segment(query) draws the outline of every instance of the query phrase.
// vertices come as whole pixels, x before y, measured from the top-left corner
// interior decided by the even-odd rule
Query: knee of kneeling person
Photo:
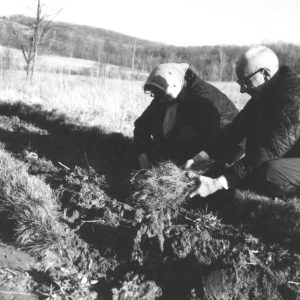
[[[288,189],[289,183],[282,169],[282,162],[279,160],[271,160],[273,161],[268,161],[263,163],[258,169],[256,181],[259,186],[271,187],[275,189],[277,191],[281,190],[284,191]]]
[[[275,183],[280,182],[280,173],[281,175],[280,168],[281,164],[280,163],[278,160],[273,160],[265,162],[257,169],[256,176],[256,181],[257,181],[261,184],[263,184],[265,182],[273,182]]]

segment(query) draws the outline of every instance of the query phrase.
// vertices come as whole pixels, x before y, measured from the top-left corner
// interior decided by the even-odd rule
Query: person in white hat
[[[241,93],[248,93],[252,97],[232,123],[227,126],[218,142],[219,146],[214,148],[214,151],[207,152],[207,157],[214,156],[216,160],[222,155],[218,149],[224,150],[232,145],[240,143],[246,137],[245,156],[233,165],[214,177],[192,175],[199,183],[199,187],[190,196],[198,195],[205,197],[223,189],[239,186],[273,197],[281,197],[300,194],[300,78],[286,66],[279,67],[278,59],[275,53],[269,48],[265,46],[255,46],[246,51],[239,59],[236,66],[236,72]],[[200,155],[194,157],[194,161],[201,160]]]
[[[148,77],[144,85],[144,91],[153,95],[153,100],[144,112],[135,122],[134,137],[134,141],[140,168],[148,168],[153,162],[166,159],[171,160],[180,165],[184,163],[202,150],[208,151],[209,147],[219,134],[221,127],[230,122],[238,112],[236,108],[226,95],[213,86],[202,80],[190,69],[188,64],[184,63],[166,63],[158,65],[154,68]]]

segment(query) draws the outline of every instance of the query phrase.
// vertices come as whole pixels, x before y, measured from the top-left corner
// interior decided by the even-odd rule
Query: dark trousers
[[[269,161],[264,163],[255,170],[249,177],[245,179],[241,186],[243,186],[250,189],[269,196],[276,196],[280,197],[297,195],[298,193],[300,196],[300,158],[283,158],[275,160]]]

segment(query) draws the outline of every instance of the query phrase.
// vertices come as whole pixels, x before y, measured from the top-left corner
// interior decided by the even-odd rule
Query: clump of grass
[[[218,217],[216,213],[210,211],[208,212],[203,211],[199,210],[197,213],[197,218],[192,221],[194,222],[196,228],[201,231],[207,230],[210,231],[221,230],[224,226],[224,225]]]
[[[176,209],[185,202],[186,198],[195,187],[195,183],[187,176],[185,171],[181,169],[171,162],[161,162],[159,165],[148,170],[142,171],[134,177],[133,183],[135,192],[132,197],[133,202],[139,207],[143,208],[147,211],[169,209]]]
[[[38,178],[28,174],[26,165],[15,159],[5,150],[0,148],[0,185],[1,189],[0,200],[0,210],[6,213],[9,219],[13,220],[15,224],[15,237],[20,246],[29,248],[35,252],[39,252],[42,249],[47,249],[50,244],[56,243],[57,237],[60,233],[58,221],[58,204],[52,192],[51,188]]]
[[[5,193],[0,193],[0,211],[7,213],[9,218],[13,220],[16,224],[14,230],[17,243],[23,247],[33,252],[38,253],[45,250],[49,247],[56,243],[59,237],[59,226],[56,217],[56,212],[51,210],[38,201],[32,201],[28,199],[25,191],[21,189],[16,191],[10,196]],[[53,216],[50,212],[54,212]]]

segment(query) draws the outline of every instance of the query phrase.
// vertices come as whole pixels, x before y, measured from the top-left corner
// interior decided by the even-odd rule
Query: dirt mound
[[[35,186],[28,184],[19,198],[13,187],[20,175],[14,166],[6,167],[15,177],[11,188],[7,188],[11,202],[0,199],[1,205],[8,203],[7,209],[13,219],[11,231],[6,233],[10,238],[5,241],[26,247],[26,240],[20,239],[22,231],[16,231],[17,215],[12,214],[16,202],[30,206],[28,194],[38,195],[36,200],[42,208],[51,200],[55,205],[52,213],[47,214],[47,222],[56,226],[55,239],[43,244],[42,219],[31,220],[34,230],[34,239],[42,251],[30,251],[40,263],[28,271],[30,288],[26,289],[27,294],[35,292],[39,297],[81,299],[111,299],[115,300],[140,299],[298,299],[300,284],[299,225],[299,211],[298,198],[285,201],[269,199],[243,191],[229,197],[230,202],[222,193],[215,200],[189,199],[188,195],[195,187],[184,171],[170,162],[163,163],[147,171],[133,173],[132,145],[128,139],[116,134],[108,134],[92,129],[69,126],[61,115],[57,120],[54,114],[50,115],[19,106],[6,107],[7,117],[0,118],[0,139],[15,157],[13,161],[26,176],[26,182],[35,182]],[[8,173],[2,170],[0,182],[9,187],[5,180]],[[5,273],[7,284],[15,285],[15,281]],[[229,208],[225,219],[221,219],[223,208]],[[47,237],[51,233],[52,227],[47,226]],[[37,212],[33,209],[29,210],[34,217]],[[17,116],[9,116],[18,113],[18,109],[23,111]],[[20,208],[17,213],[22,215]],[[34,241],[30,246],[35,247]]]
[[[195,213],[191,217],[187,211],[185,215],[189,221],[179,223],[177,218],[173,219],[167,214],[157,212],[146,216],[142,222],[136,235],[132,259],[138,263],[162,288],[165,299],[288,299],[296,299],[297,292],[294,288],[292,282],[298,282],[300,262],[299,256],[287,253],[277,245],[267,245],[250,235],[229,225],[224,225],[212,215],[203,213]]]

